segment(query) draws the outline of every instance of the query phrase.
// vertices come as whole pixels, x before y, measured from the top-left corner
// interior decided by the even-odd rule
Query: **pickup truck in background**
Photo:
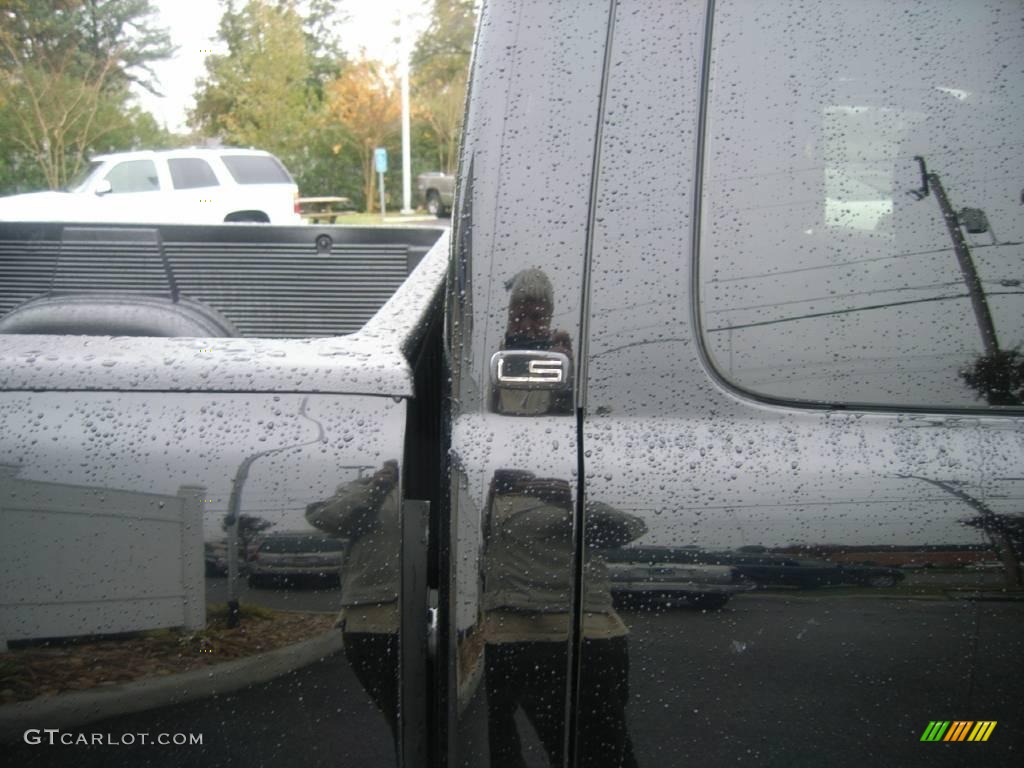
[[[450,214],[454,202],[455,184],[455,177],[442,172],[427,172],[416,176],[416,192],[428,212],[440,218]]]
[[[925,0],[901,15],[888,2],[608,0],[484,2],[474,51],[452,231],[409,234],[327,227],[98,227],[0,224],[4,301],[0,311],[0,629],[9,646],[0,735],[13,762],[39,765],[522,766],[781,765],[1017,765],[1024,746],[1024,603],[1021,524],[1024,389],[1016,372],[1023,338],[1021,165],[1024,79],[1008,74],[1024,57],[1016,0],[957,5]],[[346,541],[339,588],[313,593],[288,586],[233,593],[228,604],[245,633],[281,638],[273,619],[247,616],[246,603],[314,616],[337,612],[337,626],[248,665],[210,665],[197,677],[125,684],[115,698],[93,689],[17,702],[35,690],[17,655],[45,640],[49,671],[74,652],[68,637],[228,631],[200,608],[225,601],[225,579],[203,579],[203,540],[237,542],[254,531],[316,534]],[[679,611],[672,600],[618,605],[613,593],[631,552],[707,554],[676,586],[721,584],[729,604]],[[999,568],[856,569],[885,580],[821,580],[809,591],[765,577],[758,588],[733,594],[732,578],[746,566],[782,565],[783,575],[827,562],[996,563]],[[66,748],[32,744],[24,734],[51,727],[78,733],[203,733],[201,745]],[[362,301],[384,272],[378,257],[394,268],[393,295]],[[642,588],[661,573],[625,574]]]

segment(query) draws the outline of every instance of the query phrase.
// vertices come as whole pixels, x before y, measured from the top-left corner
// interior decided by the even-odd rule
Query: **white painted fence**
[[[202,628],[205,624],[205,600],[201,498],[205,489],[199,486],[182,486],[174,496],[19,479],[17,467],[0,466],[0,646],[11,640],[103,634],[169,627]]]

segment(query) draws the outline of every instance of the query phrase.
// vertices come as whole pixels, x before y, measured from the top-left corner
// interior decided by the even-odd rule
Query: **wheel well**
[[[269,223],[269,217],[265,212],[257,210],[234,211],[226,215],[224,221],[227,223],[241,223],[245,222],[252,223]]]

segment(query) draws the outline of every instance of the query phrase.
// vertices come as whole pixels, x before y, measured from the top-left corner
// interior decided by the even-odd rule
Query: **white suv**
[[[301,224],[302,220],[297,211],[298,189],[290,174],[276,157],[264,151],[237,149],[191,149],[140,151],[96,156],[63,190],[32,193],[0,198],[0,221],[50,221],[208,224],[226,222],[257,222],[279,224]]]

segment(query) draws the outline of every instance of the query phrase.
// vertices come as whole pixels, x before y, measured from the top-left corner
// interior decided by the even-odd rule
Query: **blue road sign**
[[[378,173],[386,173],[388,169],[387,149],[378,147],[374,151],[374,159],[376,171]]]

